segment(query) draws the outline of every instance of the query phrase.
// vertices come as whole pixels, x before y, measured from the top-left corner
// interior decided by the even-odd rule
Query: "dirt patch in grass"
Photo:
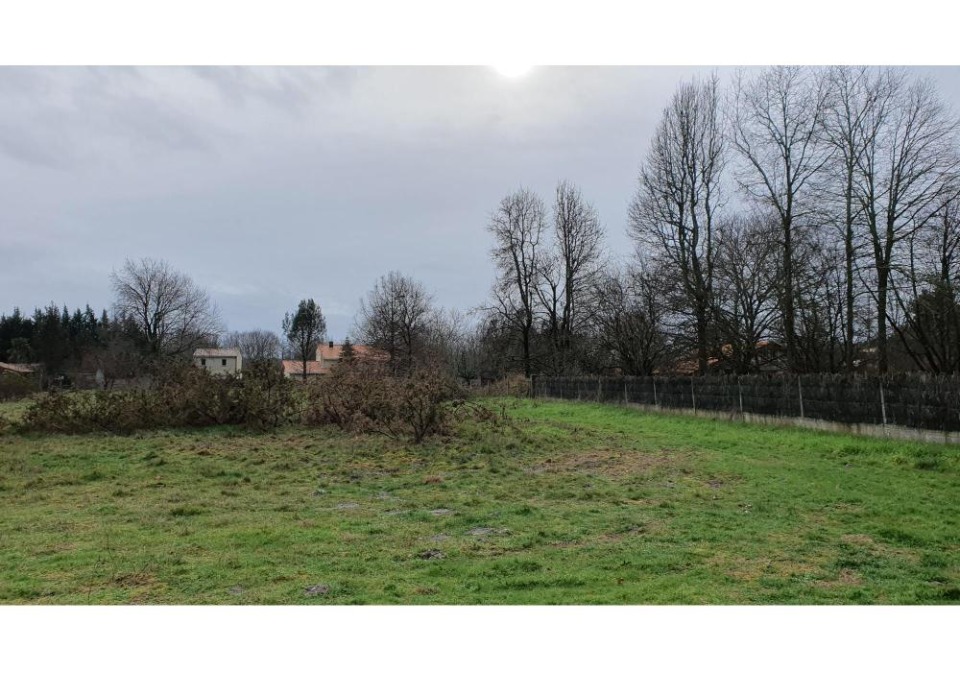
[[[848,534],[840,536],[840,541],[844,543],[870,547],[875,546],[876,542],[871,536],[864,534]]]
[[[598,536],[596,541],[607,543],[615,543],[628,539],[638,537],[648,537],[667,533],[666,525],[663,521],[655,520],[650,520],[639,524],[631,525],[615,532],[605,533]]]
[[[123,588],[141,588],[155,585],[157,582],[155,575],[149,572],[141,571],[136,572],[117,573],[112,579],[111,583],[116,586]]]
[[[840,570],[836,577],[832,579],[825,579],[815,582],[815,586],[819,588],[834,588],[854,586],[859,586],[863,583],[861,574],[856,571],[848,568],[845,568]]]
[[[509,534],[510,530],[504,528],[480,527],[476,527],[467,531],[466,534],[470,536],[475,536],[484,537],[488,536]]]
[[[570,454],[559,458],[548,458],[538,467],[533,468],[542,472],[559,473],[577,473],[584,472],[613,478],[630,477],[650,475],[657,471],[681,467],[690,461],[689,454],[665,449],[655,452],[648,452],[632,450],[596,449],[579,453]]]
[[[786,578],[804,576],[816,575],[823,572],[821,566],[816,563],[795,559],[785,559],[764,557],[752,558],[731,554],[723,553],[713,556],[705,562],[709,567],[717,569],[735,580],[747,582],[755,582],[764,577]]]
[[[866,534],[845,534],[840,537],[840,542],[852,546],[863,548],[874,558],[891,558],[900,559],[911,564],[915,565],[920,562],[920,556],[914,551],[905,547],[898,547],[882,542],[878,541],[871,536]]]

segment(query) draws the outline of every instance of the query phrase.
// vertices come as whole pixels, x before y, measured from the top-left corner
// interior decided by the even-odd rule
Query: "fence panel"
[[[653,405],[671,409],[694,409],[784,417],[800,417],[852,424],[892,425],[933,430],[960,431],[960,377],[923,374],[907,374],[880,376],[815,374],[811,375],[712,375],[701,377],[666,376],[648,377],[631,376],[615,377],[535,377],[533,384],[533,396],[599,402]]]

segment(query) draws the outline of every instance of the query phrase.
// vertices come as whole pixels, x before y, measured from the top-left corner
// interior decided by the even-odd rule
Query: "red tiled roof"
[[[287,376],[303,376],[303,362],[299,360],[283,360],[282,363],[284,374]],[[329,373],[330,368],[322,368],[320,361],[307,361],[307,375],[319,375]]]
[[[39,365],[37,364],[13,363],[8,363],[0,362],[0,371],[4,371],[13,372],[19,374],[29,374],[35,372]]]
[[[342,344],[335,344],[331,347],[328,342],[318,345],[317,352],[317,361],[340,360],[342,349]],[[386,353],[368,345],[354,344],[353,348],[357,358],[365,359],[386,360],[388,357]]]

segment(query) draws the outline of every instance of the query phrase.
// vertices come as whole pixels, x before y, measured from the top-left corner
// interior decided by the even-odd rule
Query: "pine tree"
[[[343,364],[352,364],[356,359],[356,352],[348,337],[345,339],[341,347],[340,359]]]
[[[305,299],[300,301],[296,314],[287,313],[283,321],[283,330],[296,356],[302,363],[304,381],[307,377],[308,362],[315,353],[317,344],[323,340],[326,329],[326,322],[319,305],[312,299]]]

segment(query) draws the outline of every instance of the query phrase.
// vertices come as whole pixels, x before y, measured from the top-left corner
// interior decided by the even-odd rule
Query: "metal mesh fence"
[[[695,409],[785,417],[801,417],[854,424],[877,424],[946,431],[960,431],[960,377],[923,374],[907,374],[880,376],[817,374],[813,375],[714,375],[702,377],[534,377],[531,388],[534,396],[599,402],[645,404],[671,409]]]

